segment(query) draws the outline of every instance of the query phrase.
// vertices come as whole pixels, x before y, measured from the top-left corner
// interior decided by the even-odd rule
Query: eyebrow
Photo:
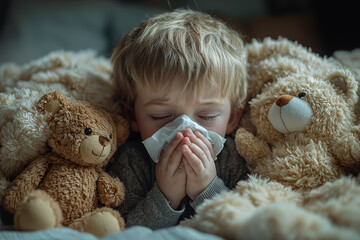
[[[226,104],[222,101],[214,100],[207,101],[209,100],[206,100],[202,102],[200,101],[197,102],[201,105],[222,105]]]
[[[144,107],[151,105],[168,105],[167,103],[169,100],[169,98],[155,98],[144,104]]]
[[[144,104],[144,108],[145,107],[152,105],[156,105],[167,106],[170,104],[168,104],[169,98],[155,98]],[[206,100],[204,101],[198,101],[198,104],[202,106],[216,105],[220,105],[222,106],[226,104],[222,101],[214,100]]]

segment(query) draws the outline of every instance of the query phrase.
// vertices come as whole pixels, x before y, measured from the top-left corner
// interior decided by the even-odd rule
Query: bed
[[[111,87],[109,83],[111,71],[111,66],[106,57],[99,57],[99,53],[104,56],[108,55],[110,49],[104,45],[102,40],[98,39],[97,49],[70,51],[51,51],[59,46],[39,46],[41,51],[36,52],[37,56],[34,59],[34,53],[30,54],[29,49],[21,49],[25,53],[29,53],[29,55],[24,54],[21,59],[18,55],[16,59],[8,59],[21,62],[21,64],[16,64],[4,60],[9,56],[1,55],[0,80],[0,93],[3,93],[15,95],[24,93],[25,89],[30,89],[34,91],[34,94],[27,95],[26,99],[18,98],[16,104],[32,104],[36,101],[37,96],[50,90],[58,89],[63,91],[68,96],[77,100],[85,100],[102,107],[107,108],[111,99]],[[14,230],[11,221],[11,216],[5,214],[1,208],[3,220],[0,223],[0,239],[8,240],[57,239],[76,239],[83,240],[104,239],[108,240],[113,239],[185,239],[200,239],[215,240],[223,238],[212,234],[201,232],[195,229],[187,227],[181,225],[159,230],[152,230],[148,228],[139,226],[128,228],[121,232],[116,233],[100,238],[94,236],[86,233],[81,233],[66,227],[34,232],[19,232]],[[344,66],[352,70],[357,79],[360,80],[360,49],[349,51],[341,51],[340,49],[334,53],[334,57],[340,61]],[[75,65],[77,70],[73,81],[64,82],[61,77],[50,83],[44,82],[40,80],[34,82],[31,76],[36,75],[37,72],[44,71],[43,65],[49,68],[55,67],[64,69],[58,72],[59,76],[74,76],[65,71],[73,69]],[[137,18],[121,32],[114,33],[113,40],[117,39],[139,22],[150,12],[153,14],[158,12],[158,10],[149,10],[139,11],[136,7]],[[36,149],[28,148],[30,149],[26,154],[17,156],[19,160],[29,159],[47,150],[43,139],[39,138],[35,140],[39,143]],[[33,133],[29,133],[28,137],[25,132],[24,136],[29,138],[23,143],[33,147]],[[100,97],[95,97],[94,89],[101,89],[105,94]],[[84,79],[89,77],[93,80],[91,84],[84,83]],[[100,25],[90,25],[100,31],[104,30]],[[15,113],[19,110],[18,105],[11,110]],[[40,127],[38,130],[39,136],[44,133]],[[107,5],[106,10],[110,11],[113,6]],[[15,156],[8,154],[6,158],[10,159]],[[42,90],[37,89],[37,85],[42,85]],[[17,42],[20,47],[24,47],[21,42]],[[78,49],[83,46],[79,42]],[[21,76],[14,80],[13,76]],[[16,49],[16,46],[12,46],[12,49]],[[95,7],[92,11],[96,11]],[[20,72],[24,73],[19,75]]]

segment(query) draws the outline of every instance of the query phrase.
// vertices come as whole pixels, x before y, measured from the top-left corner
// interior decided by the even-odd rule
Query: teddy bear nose
[[[287,95],[281,95],[281,96],[277,98],[276,103],[277,106],[281,107],[287,105],[293,98],[293,96],[289,95],[285,94]]]
[[[99,141],[102,146],[107,146],[110,142],[111,141],[107,138],[102,136],[99,136]]]

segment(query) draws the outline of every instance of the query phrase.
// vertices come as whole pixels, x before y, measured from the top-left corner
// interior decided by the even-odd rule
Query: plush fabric
[[[118,212],[110,208],[100,207],[100,203],[108,207],[117,206],[125,199],[125,188],[118,178],[112,178],[102,169],[108,162],[118,146],[124,143],[129,134],[129,127],[127,121],[120,116],[112,115],[101,108],[92,105],[86,102],[76,102],[70,101],[59,91],[48,93],[41,97],[36,106],[37,111],[44,115],[49,127],[49,135],[47,141],[50,151],[44,155],[33,160],[11,183],[5,190],[2,205],[5,209],[14,214],[15,230],[29,231],[40,230],[63,226],[68,226],[77,230],[91,233],[97,236],[103,236],[112,232],[124,229],[124,221]]]
[[[154,231],[141,227],[135,227],[105,238],[126,236],[131,239],[127,233],[140,229],[133,235],[162,238],[197,239],[202,237],[218,239],[217,236],[233,239],[257,239],[261,237],[281,239],[303,238],[310,239],[359,239],[359,217],[360,202],[359,177],[342,176],[343,173],[351,172],[356,175],[358,159],[353,154],[341,155],[334,158],[340,161],[333,163],[332,167],[339,166],[339,174],[328,175],[324,172],[315,177],[316,181],[306,181],[306,177],[312,174],[310,170],[303,171],[305,179],[294,182],[288,174],[282,175],[279,168],[274,168],[275,178],[269,170],[264,174],[267,178],[261,175],[263,167],[256,167],[263,162],[252,160],[248,163],[259,175],[250,176],[249,180],[239,182],[235,189],[227,193],[217,195],[214,199],[206,201],[200,205],[194,218],[183,224],[211,234],[203,234],[190,228],[177,227]],[[0,139],[2,147],[0,151],[0,169],[6,186],[8,181],[12,181],[32,160],[47,151],[46,141],[49,137],[49,127],[44,116],[36,111],[35,104],[44,93],[59,88],[70,100],[84,100],[96,105],[109,109],[112,91],[110,81],[111,67],[108,60],[96,56],[93,51],[71,52],[57,51],[23,65],[6,64],[0,67]],[[325,81],[321,86],[334,87],[333,93],[340,95],[337,99],[345,102],[337,106],[344,111],[333,115],[345,120],[335,122],[336,126],[345,122],[350,129],[343,128],[343,133],[351,133],[352,138],[348,138],[345,134],[329,142],[335,150],[356,153],[356,148],[348,149],[348,143],[358,143],[356,129],[359,119],[356,109],[358,93],[354,79],[359,80],[359,75],[353,75],[343,66],[348,66],[353,73],[359,69],[355,67],[356,59],[348,51],[334,54],[344,65],[320,57],[299,45],[280,39],[254,43],[247,47],[264,46],[271,50],[269,43],[279,47],[261,56],[264,61],[260,61],[250,54],[249,63],[249,78],[254,80],[249,93],[252,100],[260,93],[259,97],[272,87],[272,81],[284,80],[296,71],[307,69],[304,73],[296,75],[302,79],[298,84],[323,78],[335,72],[342,77],[332,85]],[[28,233],[13,231],[0,232],[0,239],[57,239],[74,234],[76,239],[98,239],[91,235],[74,231],[67,228],[58,228],[50,230]],[[258,117],[250,107],[241,121],[241,126],[249,132],[257,136],[259,126],[255,123],[267,122],[267,116]],[[322,157],[319,150],[333,157],[335,151],[327,149],[327,143],[306,153],[310,165],[313,157]],[[270,56],[274,56],[278,61],[280,68],[271,69]],[[255,146],[250,144],[244,153],[257,153]],[[279,160],[265,147],[263,156],[271,156],[273,160]],[[268,137],[275,138],[281,136],[274,128]],[[288,64],[286,68],[280,64],[289,63],[295,59],[299,61],[299,65]],[[282,149],[289,160],[293,157],[293,152]],[[305,77],[316,70],[324,71],[310,78]],[[278,96],[291,87],[283,87],[274,95]],[[273,104],[275,97],[269,95],[267,106]],[[264,77],[269,81],[265,84],[255,79]],[[315,146],[320,140],[316,140],[308,146]],[[325,103],[330,104],[333,99],[328,97]],[[310,90],[317,90],[316,85],[311,85]],[[302,149],[295,144],[292,150]],[[308,131],[310,125],[306,125],[303,131]],[[299,97],[300,92],[296,91],[295,97]],[[327,126],[322,129],[326,134]],[[268,130],[272,124],[268,121]],[[275,147],[284,147],[275,143]],[[345,117],[347,113],[353,111],[350,115]],[[302,57],[301,53],[309,54]],[[324,139],[329,135],[323,134]],[[266,71],[260,70],[269,67]],[[287,69],[286,73],[280,70]]]
[[[183,224],[230,239],[255,239],[259,236],[265,236],[269,239],[360,239],[360,175],[360,130],[355,112],[358,101],[358,81],[351,71],[333,59],[323,58],[300,45],[282,38],[276,40],[268,38],[261,42],[255,40],[247,46],[248,55],[249,107],[247,120],[252,123],[238,129],[236,135],[237,149],[245,158],[252,174],[248,181],[239,181],[233,192],[223,193],[199,206],[193,219],[185,220]]]
[[[59,90],[67,97],[72,100],[82,100],[103,108],[109,110],[112,105],[111,97],[112,91],[110,82],[111,66],[109,60],[98,56],[93,50],[86,50],[77,52],[65,51],[56,51],[24,64],[7,63],[0,66],[0,175],[0,200],[4,189],[7,185],[9,180],[13,179],[34,159],[43,154],[48,150],[47,141],[49,137],[49,127],[45,119],[45,115],[39,112],[36,108],[36,104],[40,97],[50,91]]]

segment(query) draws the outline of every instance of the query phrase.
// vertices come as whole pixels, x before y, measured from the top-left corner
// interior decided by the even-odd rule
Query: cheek
[[[152,135],[153,130],[154,131],[152,126],[151,121],[149,121],[144,113],[137,108],[136,103],[135,105],[135,120],[133,123],[136,129],[133,128],[133,130],[140,133],[142,140],[144,140]]]
[[[223,110],[222,113],[219,118],[218,118],[208,127],[206,128],[209,130],[215,132],[220,135],[220,136],[225,137],[230,119],[231,111],[230,101],[227,101],[226,105]]]
[[[163,126],[149,119],[148,120],[144,119],[143,121],[138,121],[139,130],[142,140],[144,140],[150,137]]]
[[[226,135],[227,125],[228,125],[229,117],[224,117],[212,123],[207,126],[204,126],[207,130],[212,131],[218,134],[223,137]]]
[[[214,132],[218,134],[223,137],[225,136],[226,132],[226,123],[224,126],[224,124],[222,125],[217,125],[210,128],[208,128],[206,129]]]
[[[145,127],[143,128],[139,128],[140,132],[140,133],[142,140],[144,140],[152,136],[156,131],[157,130],[153,131],[155,130],[148,128],[150,127]]]

